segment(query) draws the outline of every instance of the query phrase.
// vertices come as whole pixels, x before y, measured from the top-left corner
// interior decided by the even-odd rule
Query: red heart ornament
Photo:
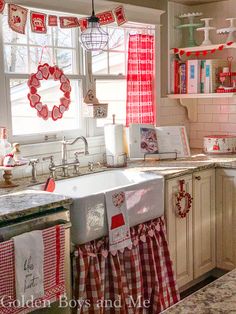
[[[62,118],[62,115],[58,107],[56,106],[54,106],[51,114],[53,120],[55,121]]]
[[[54,80],[59,80],[61,76],[63,73],[56,65],[54,68],[55,69],[54,73],[53,77],[54,75]]]
[[[49,66],[46,62],[45,64],[38,66],[38,71],[39,71],[41,72],[44,79],[48,79],[50,71],[49,73]]]
[[[70,99],[70,92],[65,92],[64,94],[64,98],[65,97],[68,99]]]
[[[28,84],[29,87],[33,87],[31,86],[38,88],[36,87],[40,87],[40,83],[35,74],[31,74],[27,84]]]
[[[36,94],[29,94],[27,95],[30,102],[30,106],[34,108],[35,107],[37,103],[39,103],[41,98],[40,95]]]
[[[53,75],[55,71],[55,68],[50,66],[49,69],[50,74]]]
[[[43,106],[41,102],[40,102],[35,105],[35,109],[38,111],[41,111]]]
[[[60,78],[60,82],[63,83],[67,82],[69,80],[67,78],[63,73]]]
[[[37,92],[37,90],[33,85],[30,89],[30,93],[32,94],[36,94]]]
[[[59,108],[60,113],[62,114],[66,111],[66,107],[64,105],[60,105]]]
[[[68,81],[64,83],[62,83],[60,88],[64,93],[69,92],[71,91],[71,87],[69,81]]]
[[[46,105],[42,106],[42,107],[41,111],[38,111],[38,115],[44,119],[45,120],[47,120],[49,115],[49,113],[47,105]]]
[[[71,101],[69,101],[71,100],[64,97],[63,96],[60,100],[61,105],[62,105],[67,109],[69,106]]]
[[[41,71],[38,71],[35,75],[38,80],[42,80],[43,79],[43,75]]]

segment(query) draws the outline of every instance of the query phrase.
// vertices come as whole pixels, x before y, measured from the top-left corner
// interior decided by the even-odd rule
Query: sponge
[[[52,178],[48,178],[44,187],[44,191],[50,192],[54,192],[56,185],[55,180]]]

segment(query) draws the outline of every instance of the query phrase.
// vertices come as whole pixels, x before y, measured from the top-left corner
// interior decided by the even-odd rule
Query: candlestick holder
[[[217,28],[210,26],[210,21],[214,19],[212,18],[202,18],[201,21],[205,22],[205,26],[200,28],[197,28],[197,31],[203,31],[204,33],[204,39],[201,45],[201,46],[212,45],[212,43],[209,37],[209,34],[211,30],[215,30]]]

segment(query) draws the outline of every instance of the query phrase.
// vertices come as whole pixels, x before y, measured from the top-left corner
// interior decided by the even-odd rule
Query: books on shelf
[[[220,84],[219,75],[223,68],[228,66],[228,61],[220,59],[194,60],[188,60],[184,62],[180,61],[176,59],[172,61],[171,74],[172,78],[171,85],[171,93],[176,94],[187,94],[210,93],[215,93]]]

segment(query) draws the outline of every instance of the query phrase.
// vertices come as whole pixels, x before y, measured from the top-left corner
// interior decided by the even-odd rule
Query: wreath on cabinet
[[[184,190],[184,186],[185,182],[184,180],[180,180],[179,183],[179,191],[176,196],[176,205],[177,215],[181,218],[185,218],[189,212],[192,206],[193,197],[189,193]],[[182,203],[184,200],[184,206]]]
[[[62,69],[60,69],[57,65],[51,66],[46,63],[42,64],[39,64],[38,68],[36,73],[32,73],[29,78],[27,83],[29,88],[28,98],[30,103],[31,107],[37,110],[37,115],[41,118],[45,120],[52,118],[53,121],[57,121],[57,120],[62,118],[65,111],[67,111],[71,102],[70,97],[71,91],[71,87],[70,80],[67,78]],[[53,106],[52,110],[49,109],[47,104],[43,104],[41,101],[41,97],[37,89],[41,87],[40,81],[47,80],[52,77],[54,81],[60,81],[60,89],[63,93],[63,97],[60,98],[58,105]]]

